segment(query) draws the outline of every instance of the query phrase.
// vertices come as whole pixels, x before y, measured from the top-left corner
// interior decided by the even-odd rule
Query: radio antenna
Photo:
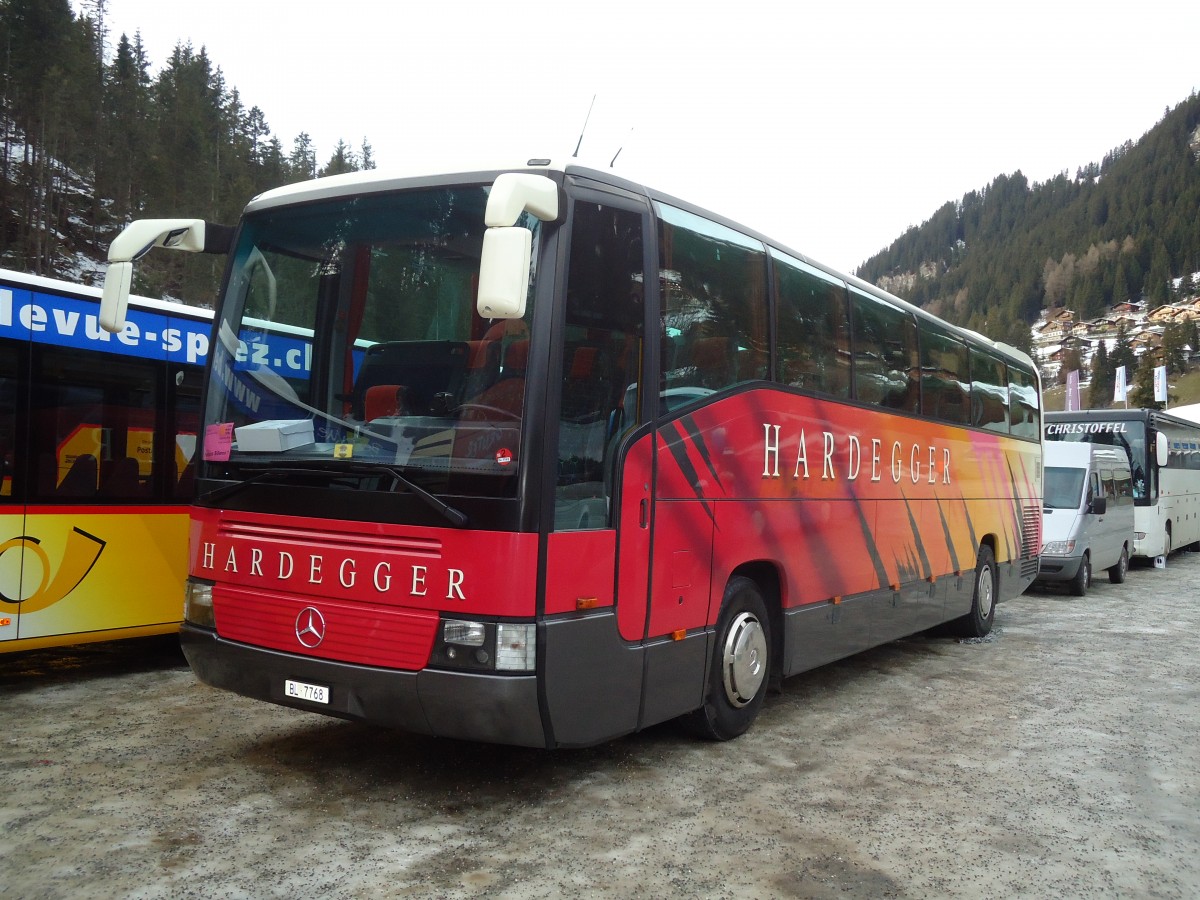
[[[613,168],[617,158],[623,150],[623,143],[618,149],[612,158],[610,162],[610,168]],[[634,128],[631,127],[626,139],[633,133]]]
[[[571,158],[577,158],[588,123],[590,119],[590,115],[594,106],[596,95],[594,94],[584,123],[574,152]]]

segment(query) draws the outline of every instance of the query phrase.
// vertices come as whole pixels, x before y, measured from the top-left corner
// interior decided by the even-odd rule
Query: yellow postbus
[[[188,517],[203,365],[208,353],[212,312],[170,303],[135,298],[125,330],[113,335],[98,326],[99,290],[0,269],[0,652],[172,632],[179,628],[186,567]]]

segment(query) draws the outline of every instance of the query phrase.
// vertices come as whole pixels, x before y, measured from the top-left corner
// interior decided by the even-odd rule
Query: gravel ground
[[[564,897],[1200,897],[1200,665],[1194,643],[1200,628],[1200,555],[1183,553],[1164,570],[1135,569],[1124,587],[1099,582],[1085,598],[1035,591],[1000,607],[994,634],[974,644],[929,634],[902,641],[787,681],[747,736],[727,744],[700,743],[669,724],[589,750],[550,752],[418,738],[261,704],[212,690],[194,681],[173,641],[142,641],[0,656],[0,730],[5,762],[0,817],[0,897]]]

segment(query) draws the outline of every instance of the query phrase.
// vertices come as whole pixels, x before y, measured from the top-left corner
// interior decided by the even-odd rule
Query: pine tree
[[[1142,357],[1135,374],[1133,386],[1129,394],[1129,407],[1138,408],[1163,409],[1163,404],[1154,399],[1153,372],[1158,363],[1151,352],[1145,352]]]
[[[1112,404],[1115,387],[1115,372],[1108,353],[1106,340],[1100,340],[1093,354],[1090,373],[1090,382],[1087,401],[1088,408],[1099,409],[1107,408]]]

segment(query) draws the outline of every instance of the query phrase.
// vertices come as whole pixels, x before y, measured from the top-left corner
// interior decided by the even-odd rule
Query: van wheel
[[[990,632],[994,623],[997,573],[994,555],[989,546],[981,545],[978,552],[971,609],[969,613],[951,623],[951,629],[957,636],[969,638],[982,637]]]
[[[1083,557],[1079,568],[1075,576],[1070,583],[1070,591],[1073,596],[1084,596],[1088,588],[1091,584],[1091,567],[1089,554],[1085,553]]]
[[[1121,556],[1117,564],[1109,568],[1108,573],[1110,583],[1115,584],[1121,584],[1125,582],[1129,566],[1129,558],[1127,548],[1123,547]]]
[[[757,585],[748,578],[736,577],[726,587],[717,627],[716,642],[708,675],[703,705],[689,716],[686,722],[692,730],[704,737],[721,741],[737,738],[749,728],[762,706],[767,689],[771,662],[770,653],[771,644],[770,623],[766,606]]]

